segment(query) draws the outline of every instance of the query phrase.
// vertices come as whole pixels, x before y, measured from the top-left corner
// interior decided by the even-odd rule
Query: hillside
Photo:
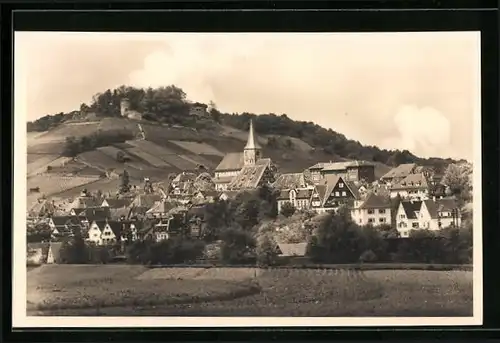
[[[240,114],[221,113],[212,103],[206,117],[190,116],[189,112],[192,105],[181,88],[173,86],[143,89],[122,86],[96,95],[90,105],[82,104],[79,110],[45,116],[33,122],[27,123],[28,139],[28,188],[42,187],[40,192],[48,195],[61,187],[49,186],[56,179],[51,176],[60,175],[81,177],[83,181],[97,177],[115,179],[126,168],[133,182],[141,182],[145,176],[158,180],[165,180],[170,173],[177,173],[184,170],[197,170],[201,165],[211,172],[228,152],[242,152],[247,138],[247,132],[250,119],[254,121],[257,135],[265,156],[270,157],[282,173],[299,172],[320,161],[366,160],[376,164],[376,176],[380,177],[393,166],[404,163],[416,163],[440,168],[455,161],[441,158],[422,159],[406,151],[387,151],[374,146],[364,146],[359,142],[350,140],[341,134],[321,127],[311,122],[294,121],[285,115],[244,113]],[[129,99],[130,110],[143,116],[139,121],[120,117],[121,100],[125,98]],[[97,182],[88,183],[89,187],[100,184]],[[86,187],[84,182],[77,187]]]
[[[72,136],[79,137],[98,131],[102,133],[119,129],[130,131],[134,136],[139,132],[138,123],[119,118],[105,118],[100,121],[85,124],[63,123],[51,130],[30,137],[28,145],[28,200],[33,201],[41,194],[58,197],[73,196],[82,189],[111,191],[118,184],[114,182],[112,187],[107,178],[116,180],[125,168],[129,173],[132,183],[140,186],[144,177],[148,177],[155,181],[165,180],[169,174],[187,170],[194,171],[201,165],[212,172],[226,153],[242,151],[247,139],[247,132],[216,124],[212,130],[193,130],[189,128],[172,127],[165,125],[155,125],[145,122],[141,123],[146,139],[134,139],[112,144],[77,154],[74,158],[61,156],[61,152],[65,143],[63,138]],[[264,155],[272,158],[282,173],[299,172],[320,161],[342,161],[346,159],[329,155],[320,150],[315,149],[300,139],[285,136],[269,135],[259,135],[259,142],[263,147]],[[376,168],[377,177],[383,174],[390,168],[379,163]],[[127,159],[123,162],[119,162],[116,156],[121,153]],[[40,187],[40,193],[29,190],[36,187]],[[268,143],[270,139],[276,141],[271,148]],[[292,141],[291,145],[285,141]]]

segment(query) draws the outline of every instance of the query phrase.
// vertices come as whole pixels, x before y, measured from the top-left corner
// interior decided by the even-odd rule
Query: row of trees
[[[471,263],[472,255],[472,225],[469,221],[463,227],[457,228],[449,227],[438,231],[420,230],[412,230],[409,238],[397,239],[392,238],[397,236],[391,226],[375,228],[371,225],[359,226],[353,222],[347,210],[342,210],[338,213],[328,216],[315,231],[309,240],[308,253],[313,261],[324,263],[354,263],[362,261],[379,262],[407,262],[430,263]]]
[[[32,122],[27,122],[27,132],[41,132],[46,131],[52,128],[57,126],[64,121],[72,117],[73,113],[64,113],[62,112],[57,114],[51,115],[46,115]]]
[[[132,132],[124,130],[110,130],[108,131],[98,131],[87,136],[77,137],[71,136],[66,138],[63,150],[63,155],[69,157],[74,157],[83,152],[94,150],[96,148],[116,143],[122,143],[135,137]]]

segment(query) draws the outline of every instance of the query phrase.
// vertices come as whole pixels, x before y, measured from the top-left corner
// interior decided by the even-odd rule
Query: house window
[[[404,222],[400,222],[399,225],[400,228],[406,228],[407,226],[408,225]]]
[[[359,219],[359,223],[362,224],[362,219]]]
[[[368,221],[368,223],[373,223],[374,222],[374,218],[369,218]]]
[[[346,192],[344,191],[342,191],[342,196],[346,196]]]
[[[419,223],[417,222],[413,223],[412,224],[412,228],[419,228]]]
[[[406,230],[401,232],[401,236],[405,238],[409,237],[409,232]]]
[[[341,182],[338,184],[339,188],[343,188],[344,186],[345,185]]]
[[[401,214],[400,217],[400,219],[405,219],[405,214]]]
[[[379,209],[379,213],[381,214],[385,214],[385,209]]]
[[[385,223],[386,222],[386,218],[379,218],[379,222],[381,223]]]
[[[368,209],[367,213],[368,211],[368,214],[374,214],[374,210],[372,209]]]
[[[335,194],[336,197],[339,197],[340,196],[340,192],[336,191]]]

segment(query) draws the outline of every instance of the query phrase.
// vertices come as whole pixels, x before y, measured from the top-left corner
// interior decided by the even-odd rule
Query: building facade
[[[355,201],[352,209],[351,210],[351,216],[354,222],[359,225],[365,225],[370,224],[374,226],[387,225],[391,225],[392,216],[391,209],[392,205],[389,198],[380,196],[373,193],[369,193],[364,201]]]
[[[454,199],[446,198],[445,199],[416,201],[412,200],[401,201],[396,214],[396,221],[397,229],[401,237],[409,237],[411,230],[425,229],[434,231],[453,226],[457,227],[461,225],[461,213]]]
[[[375,180],[375,166],[371,163],[364,161],[350,161],[348,162],[333,162],[323,163],[325,162],[318,163],[308,169],[310,173],[312,181],[316,184],[320,183],[327,175],[334,175],[341,176],[344,180],[354,182],[363,181],[371,183]]]

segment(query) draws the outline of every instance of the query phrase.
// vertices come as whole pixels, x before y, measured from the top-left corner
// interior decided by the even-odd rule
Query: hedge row
[[[411,263],[407,264],[395,263],[376,263],[374,264],[310,264],[288,265],[275,266],[261,269],[339,269],[362,270],[424,270],[447,271],[455,270],[472,271],[473,266],[469,264],[465,265],[449,264],[425,264]],[[176,264],[174,265],[149,265],[148,268],[217,268],[261,268],[255,265],[238,265],[216,264]]]

